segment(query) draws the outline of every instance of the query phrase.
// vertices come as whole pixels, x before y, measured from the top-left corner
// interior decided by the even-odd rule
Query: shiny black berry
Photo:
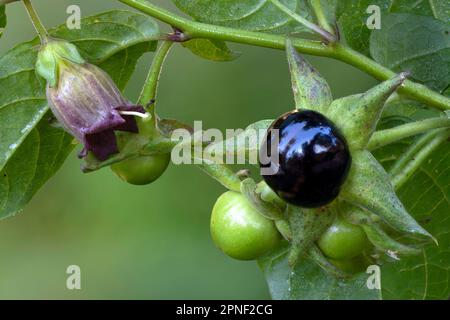
[[[260,167],[266,169],[271,166],[276,169],[269,174],[262,172],[264,180],[279,196],[287,202],[294,205],[307,208],[314,208],[328,204],[336,198],[342,185],[346,179],[351,163],[351,157],[346,140],[333,123],[320,113],[309,111],[295,111],[283,115],[273,123],[269,129],[265,140],[261,148]],[[271,145],[272,140],[276,141],[276,132],[278,132],[279,141],[278,148],[273,148],[276,153],[272,158]],[[268,156],[271,161],[265,161]]]

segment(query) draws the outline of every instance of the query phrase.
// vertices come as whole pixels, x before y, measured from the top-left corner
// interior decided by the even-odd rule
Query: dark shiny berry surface
[[[275,169],[273,174],[264,174],[263,177],[267,184],[283,199],[287,202],[294,205],[307,208],[319,207],[328,204],[336,198],[342,185],[346,179],[351,163],[351,158],[346,140],[332,122],[318,112],[308,111],[296,111],[285,114],[275,121],[269,129],[261,150],[261,155],[266,152],[272,161],[267,164],[262,155],[260,166],[266,168],[272,165]],[[274,152],[277,152],[279,158],[277,163],[272,156],[271,147],[272,140],[276,139],[274,129],[278,129],[279,141],[278,148],[274,148]]]

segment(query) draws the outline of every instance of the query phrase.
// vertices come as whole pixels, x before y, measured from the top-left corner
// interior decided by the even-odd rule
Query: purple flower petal
[[[88,151],[90,151],[101,161],[107,160],[110,156],[119,152],[115,135],[113,130],[107,130],[91,134],[86,134],[84,143],[85,147],[84,148]]]
[[[115,135],[115,131],[124,131],[138,133],[138,127],[134,115],[122,115],[120,111],[146,112],[143,107],[129,104],[108,74],[94,65],[70,63],[66,62],[59,67],[58,83],[55,87],[47,86],[47,95],[50,107],[56,117],[66,130],[84,144],[84,149],[78,156],[85,157],[90,151],[102,162],[112,155],[119,152]]]

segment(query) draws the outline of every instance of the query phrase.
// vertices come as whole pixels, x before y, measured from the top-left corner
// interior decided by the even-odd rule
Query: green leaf
[[[382,291],[384,299],[447,299],[450,295],[450,271],[448,267],[448,262],[450,258],[450,217],[450,142],[445,142],[439,149],[435,151],[404,186],[397,192],[400,199],[409,213],[431,233],[437,239],[439,246],[432,244],[427,245],[420,255],[411,257],[404,257],[398,262],[389,263],[382,266]],[[403,100],[398,100],[389,104],[380,123],[380,127],[384,129],[405,123],[438,116],[439,112],[430,110],[414,102]],[[375,152],[376,157],[388,170],[395,160],[403,154],[405,150],[415,139],[406,139],[405,141],[381,148]]]
[[[3,218],[21,211],[24,206],[32,197],[35,193],[61,166],[74,147],[73,138],[61,130],[53,127],[49,124],[48,119],[44,118],[28,135],[0,173],[0,217]]]
[[[23,207],[42,184],[55,173],[73,147],[69,142],[73,140],[64,133],[50,127],[45,115],[49,112],[45,96],[45,83],[43,79],[36,76],[34,68],[39,42],[35,40],[19,45],[0,57],[0,135],[0,175],[1,179],[0,187],[0,218],[12,215]],[[98,64],[108,72],[122,90],[132,74],[138,58],[145,52],[156,49],[156,39],[159,34],[157,25],[150,17],[126,11],[112,11],[83,19],[81,30],[68,30],[65,25],[54,30],[50,33],[56,37],[67,39],[78,46],[84,57],[90,62]]]
[[[204,39],[194,39],[183,43],[182,44],[184,47],[189,49],[192,53],[202,58],[209,60],[218,62],[222,62],[231,61],[237,59],[241,54],[237,52],[230,50],[225,42],[216,40]]]
[[[397,13],[409,13],[418,15],[429,16],[443,21],[448,23],[450,20],[450,2],[445,0],[419,0],[415,1],[407,0],[393,0],[390,8],[390,12]]]
[[[293,46],[291,41],[289,38],[286,43],[286,47],[289,66],[291,74],[292,86],[297,110],[298,109],[308,109],[317,111],[323,113],[326,111],[333,101],[330,87],[326,81],[309,63],[309,62],[300,55]]]
[[[172,0],[178,8],[198,21],[208,23],[248,30],[276,33],[311,32],[303,26],[293,20],[275,6],[268,0],[248,0],[244,1],[240,0]],[[305,0],[281,0],[281,2],[295,12],[311,21],[311,16],[310,9]]]
[[[400,199],[411,214],[426,227],[428,231],[436,237],[439,245],[431,244],[426,247],[420,255],[404,258],[398,262],[387,264],[382,267],[382,283],[383,297],[387,299],[447,299],[450,295],[450,271],[448,263],[450,256],[450,209],[450,142],[446,141],[439,149],[435,151],[416,173],[398,192]]]
[[[1,5],[0,8],[0,39],[2,35],[6,26],[7,20],[5,10],[5,5]]]
[[[421,16],[410,14],[389,14],[384,16],[381,30],[373,30],[370,40],[370,51],[373,58],[378,62],[395,71],[409,71],[414,79],[424,84],[437,91],[443,91],[450,83],[450,38],[449,34],[450,30],[449,24],[429,17]]]
[[[372,300],[381,298],[380,291],[375,289],[372,290],[367,288],[367,281],[370,275],[365,273],[360,273],[349,279],[343,279],[337,278],[323,270],[314,262],[307,257],[292,270],[288,264],[288,250],[287,246],[283,246],[278,250],[267,256],[260,259],[258,263],[266,278],[271,296],[274,300],[328,300],[332,299],[343,300],[359,299],[363,300]]]
[[[348,45],[352,48],[366,55],[369,55],[369,41],[372,30],[367,27],[367,21],[371,14],[367,12],[367,8],[371,5],[376,5],[380,8],[382,28],[384,28],[383,19],[391,3],[391,0],[338,0],[337,10],[338,24],[342,35]]]

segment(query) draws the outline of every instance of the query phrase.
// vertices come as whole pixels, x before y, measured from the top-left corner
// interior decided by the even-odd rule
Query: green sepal
[[[292,86],[294,95],[295,103],[297,109],[310,109],[325,114],[333,100],[331,90],[327,82],[312,66],[307,60],[300,56],[294,47],[291,40],[287,38],[286,46],[288,61],[291,74]]]
[[[82,171],[86,173],[95,171],[100,169],[125,160],[141,156],[150,156],[170,153],[175,146],[181,143],[179,140],[172,140],[170,137],[172,130],[183,128],[190,132],[190,127],[175,120],[163,119],[158,119],[158,131],[147,127],[151,124],[145,121],[138,120],[138,125],[143,134],[139,134],[124,132],[117,132],[116,137],[120,152],[114,155],[105,161],[101,161],[89,154],[85,159],[81,167]],[[239,191],[239,186],[240,180],[236,178],[237,187],[235,191]],[[148,117],[147,121],[152,120]]]
[[[52,87],[56,86],[58,81],[58,70],[61,62],[68,61],[77,64],[83,64],[85,61],[80,54],[76,46],[66,41],[53,39],[41,46],[36,63],[36,72],[42,77],[47,80],[48,85]]]
[[[287,214],[291,230],[292,238],[288,261],[290,266],[293,267],[298,263],[300,259],[306,255],[315,242],[332,223],[336,215],[335,207],[331,203],[331,205],[324,207],[312,209],[306,209],[297,207],[290,205],[287,206]]]
[[[284,218],[281,209],[277,206],[269,202],[263,201],[260,196],[256,191],[257,190],[257,186],[255,182],[252,178],[247,178],[241,182],[240,191],[250,203],[254,209],[255,209],[261,214],[267,218],[273,220],[279,220]]]
[[[284,211],[286,208],[286,202],[282,199],[269,187],[265,181],[262,181],[257,184],[257,188],[256,191],[260,196],[263,201],[271,203],[279,208]]]
[[[387,100],[398,87],[403,83],[406,78],[406,74],[402,73],[393,78],[382,83],[362,94],[353,95],[333,101],[326,116],[336,124],[340,128],[347,140],[351,150],[357,150],[364,149],[367,145],[371,137],[375,130]]]
[[[369,212],[350,204],[346,202],[342,202],[339,207],[340,213],[348,220],[352,223],[360,225],[364,230],[370,242],[378,249],[385,252],[389,252],[395,255],[399,254],[402,255],[418,255],[422,250],[418,247],[406,245],[395,240],[384,230],[378,216],[374,215]]]
[[[349,175],[341,190],[340,198],[353,204],[358,207],[377,215],[391,227],[398,231],[408,233],[408,234],[428,237],[433,239],[433,237],[424,229],[410,216],[397,196],[391,183],[390,178],[384,169],[372,155],[371,153],[365,150],[353,151],[352,158],[352,166],[350,170]]]
[[[421,253],[422,249],[413,246],[409,246],[401,243],[395,240],[386,233],[377,223],[373,223],[361,225],[365,232],[370,242],[378,249],[384,252],[396,255],[416,255]]]
[[[329,274],[333,275],[337,278],[349,278],[351,275],[340,269],[333,264],[330,259],[327,258],[315,244],[312,244],[307,254],[315,263]]]

